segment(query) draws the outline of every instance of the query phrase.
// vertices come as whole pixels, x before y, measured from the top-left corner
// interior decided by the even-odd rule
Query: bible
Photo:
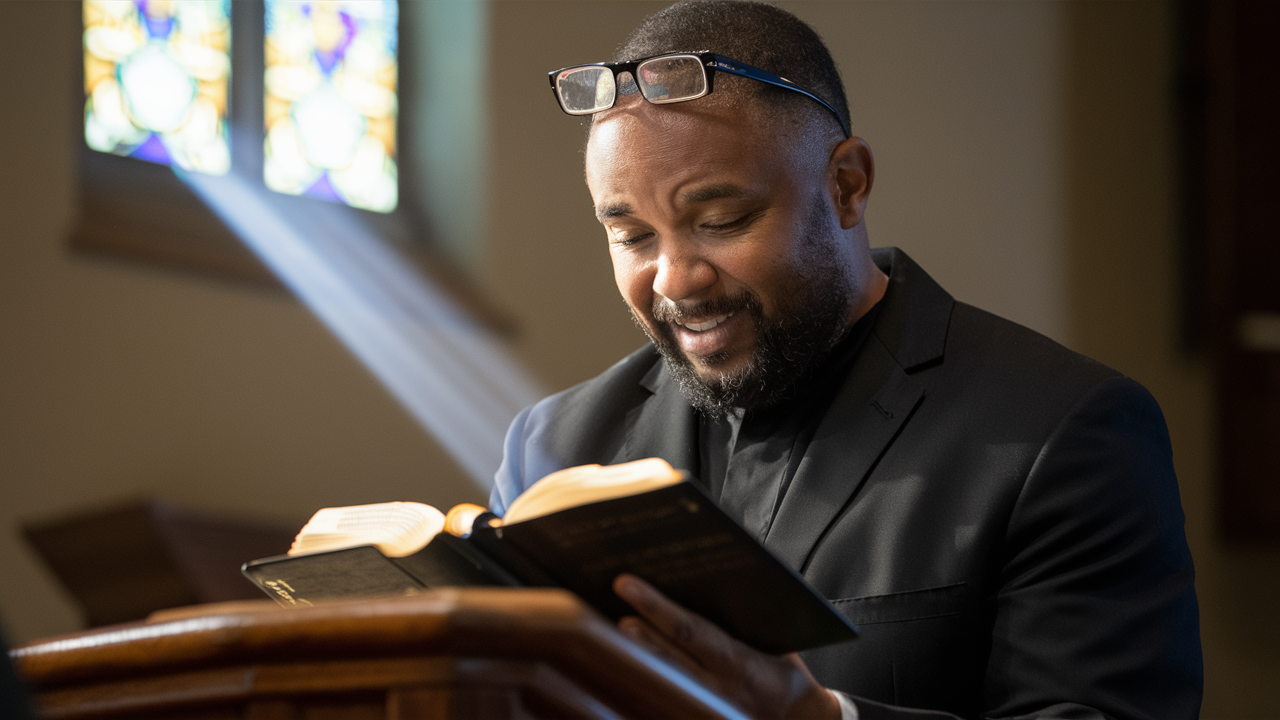
[[[241,571],[268,595],[284,606],[308,605],[317,600],[392,594],[413,594],[430,587],[479,585],[561,587],[572,591],[604,615],[614,620],[633,612],[611,589],[616,576],[627,571],[645,580],[679,604],[703,616],[746,644],[771,654],[797,651],[852,639],[858,630],[796,572],[781,562],[716,505],[695,482],[659,458],[609,466],[589,465],[558,471],[535,483],[513,502],[502,519],[475,504],[458,505],[446,514],[426,504],[394,503],[320,509],[299,533],[287,555],[246,562]]]

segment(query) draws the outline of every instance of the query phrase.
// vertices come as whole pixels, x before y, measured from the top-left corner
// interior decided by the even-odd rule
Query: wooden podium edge
[[[572,594],[558,589],[442,588],[415,596],[326,603],[304,608],[242,609],[159,621],[130,623],[36,641],[10,651],[18,670],[42,697],[72,699],[91,687],[112,681],[250,666],[258,667],[352,660],[446,657],[455,659],[542,662],[610,707],[630,709],[625,715],[658,717],[679,707],[682,717],[743,718],[735,708],[673,667],[629,640]]]

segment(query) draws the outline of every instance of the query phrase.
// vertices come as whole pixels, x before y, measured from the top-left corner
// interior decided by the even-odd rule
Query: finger
[[[705,676],[705,671],[695,659],[656,630],[644,619],[634,616],[625,616],[618,623],[619,630],[628,637],[668,662],[684,669],[699,678]]]
[[[649,584],[634,575],[622,574],[615,579],[614,586],[615,592],[632,607],[659,632],[705,667],[714,667],[731,661],[737,642],[710,622],[675,603]]]
[[[616,593],[635,608],[638,613],[652,624],[655,628],[681,646],[693,641],[699,630],[698,623],[701,619],[669,599],[654,587],[636,576],[624,573],[615,579],[614,588]]]
[[[732,702],[741,694],[741,677],[736,672],[726,677],[706,667],[694,657],[659,632],[643,618],[628,615],[619,621],[619,628],[624,634],[662,659],[683,671],[701,685],[719,694]]]

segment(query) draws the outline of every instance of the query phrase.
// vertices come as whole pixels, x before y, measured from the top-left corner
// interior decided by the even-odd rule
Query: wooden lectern
[[[731,705],[632,642],[569,592],[547,589],[445,588],[415,596],[334,603],[301,608],[208,606],[158,613],[149,621],[117,625],[34,642],[11,651],[16,666],[34,690],[38,709],[45,718],[100,718],[288,720],[490,718],[743,718]]]

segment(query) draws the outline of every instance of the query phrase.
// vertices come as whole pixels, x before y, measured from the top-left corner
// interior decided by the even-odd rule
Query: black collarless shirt
[[[766,536],[776,511],[817,427],[871,332],[880,307],[878,303],[845,332],[824,361],[801,377],[789,398],[772,406],[747,412],[737,408],[725,418],[713,419],[702,414],[699,421],[700,478],[712,496],[728,514],[762,542]]]

